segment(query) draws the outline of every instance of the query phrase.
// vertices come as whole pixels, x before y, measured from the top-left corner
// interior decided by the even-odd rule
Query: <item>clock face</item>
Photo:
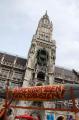
[[[38,50],[37,55],[37,64],[38,64],[42,66],[46,66],[47,64],[48,56],[48,52],[47,54],[46,50],[40,49],[42,50]]]

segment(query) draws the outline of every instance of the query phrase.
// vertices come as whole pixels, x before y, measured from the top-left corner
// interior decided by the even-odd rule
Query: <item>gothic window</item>
[[[0,88],[5,88],[6,82],[4,81],[0,81]]]
[[[49,38],[46,34],[45,39],[47,42],[49,39]]]
[[[48,52],[47,54],[46,50],[42,49],[40,50],[38,50],[37,55],[37,64],[39,64],[41,66],[46,66],[47,64],[48,56]]]
[[[44,19],[44,25],[46,23],[46,19]]]
[[[45,80],[45,73],[41,72],[40,71],[37,75],[37,79],[40,80]]]
[[[9,69],[3,68],[2,68],[1,72],[3,77],[7,77],[9,73]]]
[[[18,79],[16,80],[21,80],[23,76],[23,74],[21,72],[15,71],[13,75],[13,79],[15,80]]]

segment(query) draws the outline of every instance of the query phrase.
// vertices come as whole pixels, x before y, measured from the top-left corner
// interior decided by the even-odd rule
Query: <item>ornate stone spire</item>
[[[49,17],[47,13],[47,9],[45,15],[43,15],[44,20],[45,19],[48,19],[49,21]]]
[[[47,12],[47,10],[44,15],[43,15],[39,21],[38,26],[36,32],[35,36],[36,34],[38,39],[39,38],[42,40],[51,41],[52,39],[52,35],[53,25],[52,25],[48,15]]]

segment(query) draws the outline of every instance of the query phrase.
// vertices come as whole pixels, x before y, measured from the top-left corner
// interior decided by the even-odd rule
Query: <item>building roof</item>
[[[74,74],[73,70],[69,70],[61,67],[59,66],[55,66],[55,78],[61,78],[62,79],[74,81],[75,80],[77,76]],[[24,67],[25,65],[26,67],[27,59],[25,59],[25,58],[14,55],[8,54],[9,53],[4,53],[0,52],[0,59],[1,61],[2,57],[4,57],[4,61],[7,61],[13,63],[14,61],[15,60],[16,60],[16,64]]]

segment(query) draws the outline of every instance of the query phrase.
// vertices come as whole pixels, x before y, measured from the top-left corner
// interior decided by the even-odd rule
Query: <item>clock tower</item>
[[[49,20],[49,16],[47,15],[47,11],[39,21],[37,29],[34,35],[33,36],[30,49],[29,49],[27,61],[27,66],[24,79],[23,86],[24,87],[31,86],[35,86],[52,85],[54,82],[54,70],[55,66],[56,50],[56,44],[55,40],[52,39],[53,26],[51,21]],[[22,105],[24,104],[26,106],[37,106],[42,107],[40,106],[44,107],[49,106],[47,102],[39,102],[41,101],[37,102],[33,101],[29,102],[30,101],[26,101],[23,103],[22,101]],[[40,115],[41,120],[45,120],[45,116],[46,112],[44,111],[27,110],[27,111],[23,110],[26,112],[29,112],[29,114],[34,115],[36,115],[36,117],[39,113],[39,117]]]

